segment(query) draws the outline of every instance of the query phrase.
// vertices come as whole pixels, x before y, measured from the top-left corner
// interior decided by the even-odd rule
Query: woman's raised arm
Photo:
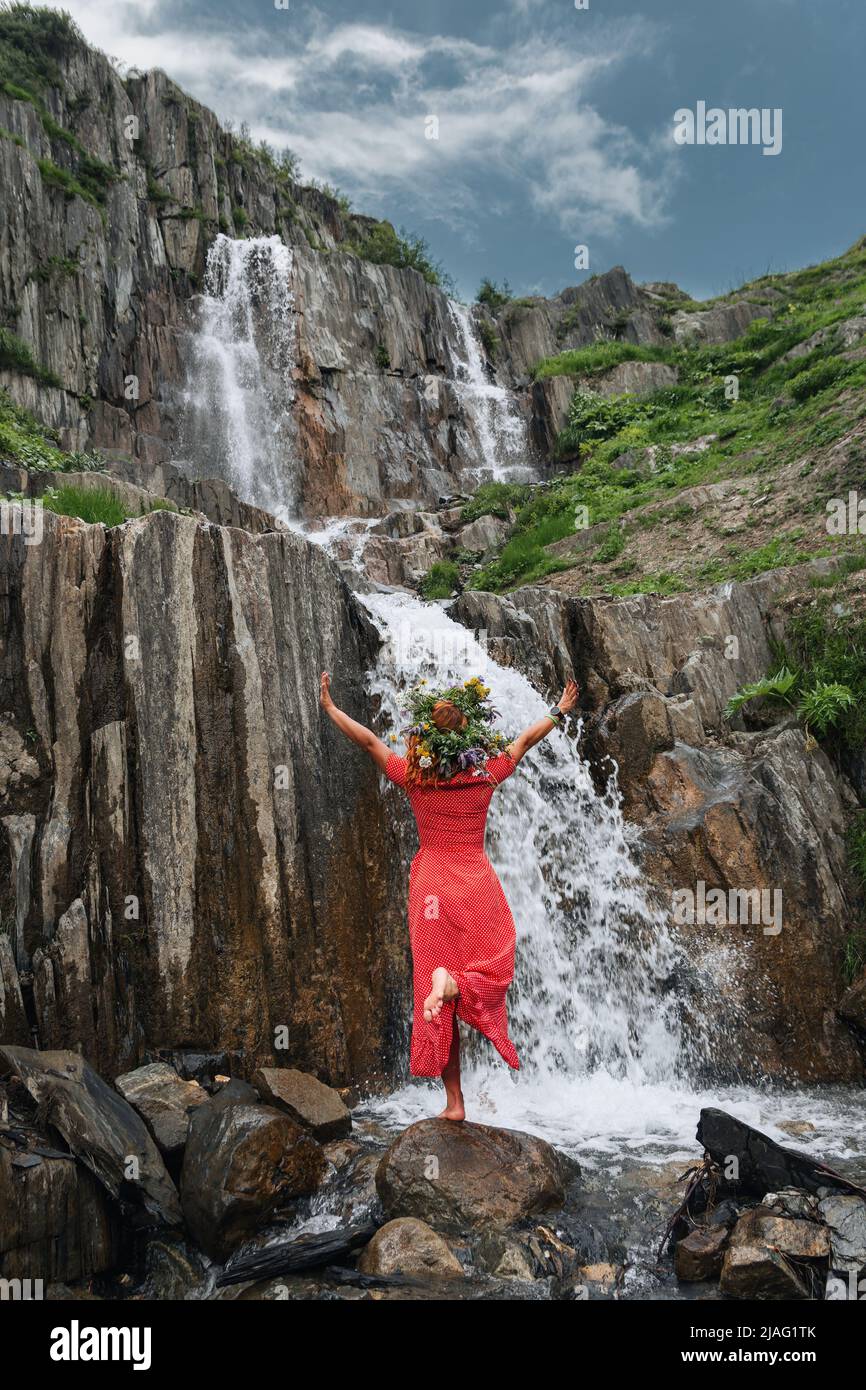
[[[338,729],[351,740],[367,752],[380,770],[384,772],[388,758],[392,750],[368,728],[346,714],[335,705],[330,693],[330,674],[324,671],[321,675],[320,690],[320,705]]]
[[[579,689],[575,681],[569,680],[557,706],[552,709],[550,713],[526,728],[512,743],[507,750],[513,761],[517,764],[527,752],[558,726],[562,718],[573,710],[577,702]]]

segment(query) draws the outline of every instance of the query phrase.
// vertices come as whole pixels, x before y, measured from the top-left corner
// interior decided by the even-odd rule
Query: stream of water
[[[516,406],[512,392],[490,380],[484,364],[477,328],[468,307],[456,300],[449,300],[449,312],[455,332],[455,354],[456,388],[465,412],[473,424],[480,448],[480,463],[475,471],[477,483],[484,481],[529,481],[535,474],[527,465],[528,448],[526,425]]]
[[[292,414],[295,343],[292,282],[292,252],[278,236],[238,240],[219,234],[208,252],[204,292],[199,302],[197,325],[190,338],[187,384],[182,404],[182,449],[191,472],[198,477],[221,476],[243,500],[255,503],[284,519],[297,511],[294,429]]]

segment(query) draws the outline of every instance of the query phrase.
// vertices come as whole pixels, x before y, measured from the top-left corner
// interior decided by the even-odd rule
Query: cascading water
[[[808,1113],[819,1145],[832,1132],[837,1156],[865,1129],[857,1099],[798,1091],[763,1093],[748,1087],[705,1088],[691,1079],[724,1042],[691,1011],[687,1029],[682,1022],[683,1001],[673,986],[680,954],[662,912],[655,907],[613,784],[600,796],[572,738],[554,730],[492,798],[487,846],[512,908],[517,931],[516,975],[507,1001],[511,1032],[521,1058],[521,1072],[515,1078],[485,1042],[468,1033],[464,1079],[473,1119],[534,1131],[578,1154],[588,1165],[619,1165],[629,1150],[649,1161],[693,1156],[695,1123],[701,1106],[718,1104],[785,1141],[779,1122]],[[519,672],[494,664],[477,637],[448,617],[443,608],[405,594],[383,593],[362,598],[384,641],[370,685],[393,732],[406,726],[399,694],[422,678],[445,686],[479,673],[491,687],[507,732],[516,733],[543,714],[547,703]],[[433,1113],[428,1083],[413,1083],[375,1105],[376,1118],[401,1125]],[[708,975],[719,969],[719,961],[707,961]]]
[[[528,461],[528,446],[526,426],[516,407],[512,393],[489,380],[483,362],[477,332],[469,308],[458,301],[448,300],[449,312],[455,330],[457,351],[455,355],[456,383],[458,395],[476,434],[480,452],[479,481],[527,481],[535,475]]]
[[[204,293],[200,303],[197,329],[190,341],[190,360],[181,431],[183,452],[197,477],[221,476],[244,500],[258,504],[284,519],[294,515],[297,504],[292,415],[295,328],[293,319],[292,252],[277,236],[235,240],[220,234],[208,253]]]

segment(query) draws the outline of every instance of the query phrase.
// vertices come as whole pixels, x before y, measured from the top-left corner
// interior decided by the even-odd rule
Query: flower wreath
[[[488,758],[502,752],[512,740],[505,733],[492,730],[490,726],[499,716],[489,701],[490,690],[476,675],[461,686],[434,690],[423,680],[408,692],[402,703],[413,721],[404,732],[408,739],[410,774],[416,768],[420,771],[409,780],[437,781],[449,779],[458,773],[470,771],[482,776]],[[439,730],[433,722],[432,716],[435,704],[442,700],[450,702],[466,717],[466,726],[458,730]]]

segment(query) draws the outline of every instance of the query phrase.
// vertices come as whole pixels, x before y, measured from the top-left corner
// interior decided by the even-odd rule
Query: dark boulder
[[[198,1108],[192,1116],[181,1176],[182,1211],[195,1241],[214,1259],[223,1261],[239,1243],[299,1196],[316,1191],[327,1165],[320,1146],[285,1114],[263,1105],[221,1104],[217,1101]]]
[[[504,1227],[563,1204],[569,1178],[577,1171],[573,1164],[542,1139],[524,1133],[468,1123],[456,1124],[447,1120],[431,1119],[412,1125],[399,1136],[382,1157],[376,1175],[376,1184],[386,1218],[415,1216],[441,1231]]]
[[[20,1047],[4,1047],[0,1049],[0,1067],[17,1075],[39,1106],[42,1119],[61,1135],[70,1149],[116,1199],[129,1209],[134,1219],[149,1220],[166,1225],[179,1225],[182,1219],[178,1195],[162,1157],[143,1120],[119,1093],[107,1085],[89,1064],[74,1051],[42,1052]]]
[[[803,1154],[783,1146],[730,1114],[716,1108],[704,1108],[701,1113],[696,1137],[724,1173],[730,1166],[732,1159],[736,1160],[736,1176],[725,1180],[725,1188],[762,1195],[786,1188],[800,1188],[814,1193],[823,1187],[864,1197],[864,1191],[831,1169]]]

